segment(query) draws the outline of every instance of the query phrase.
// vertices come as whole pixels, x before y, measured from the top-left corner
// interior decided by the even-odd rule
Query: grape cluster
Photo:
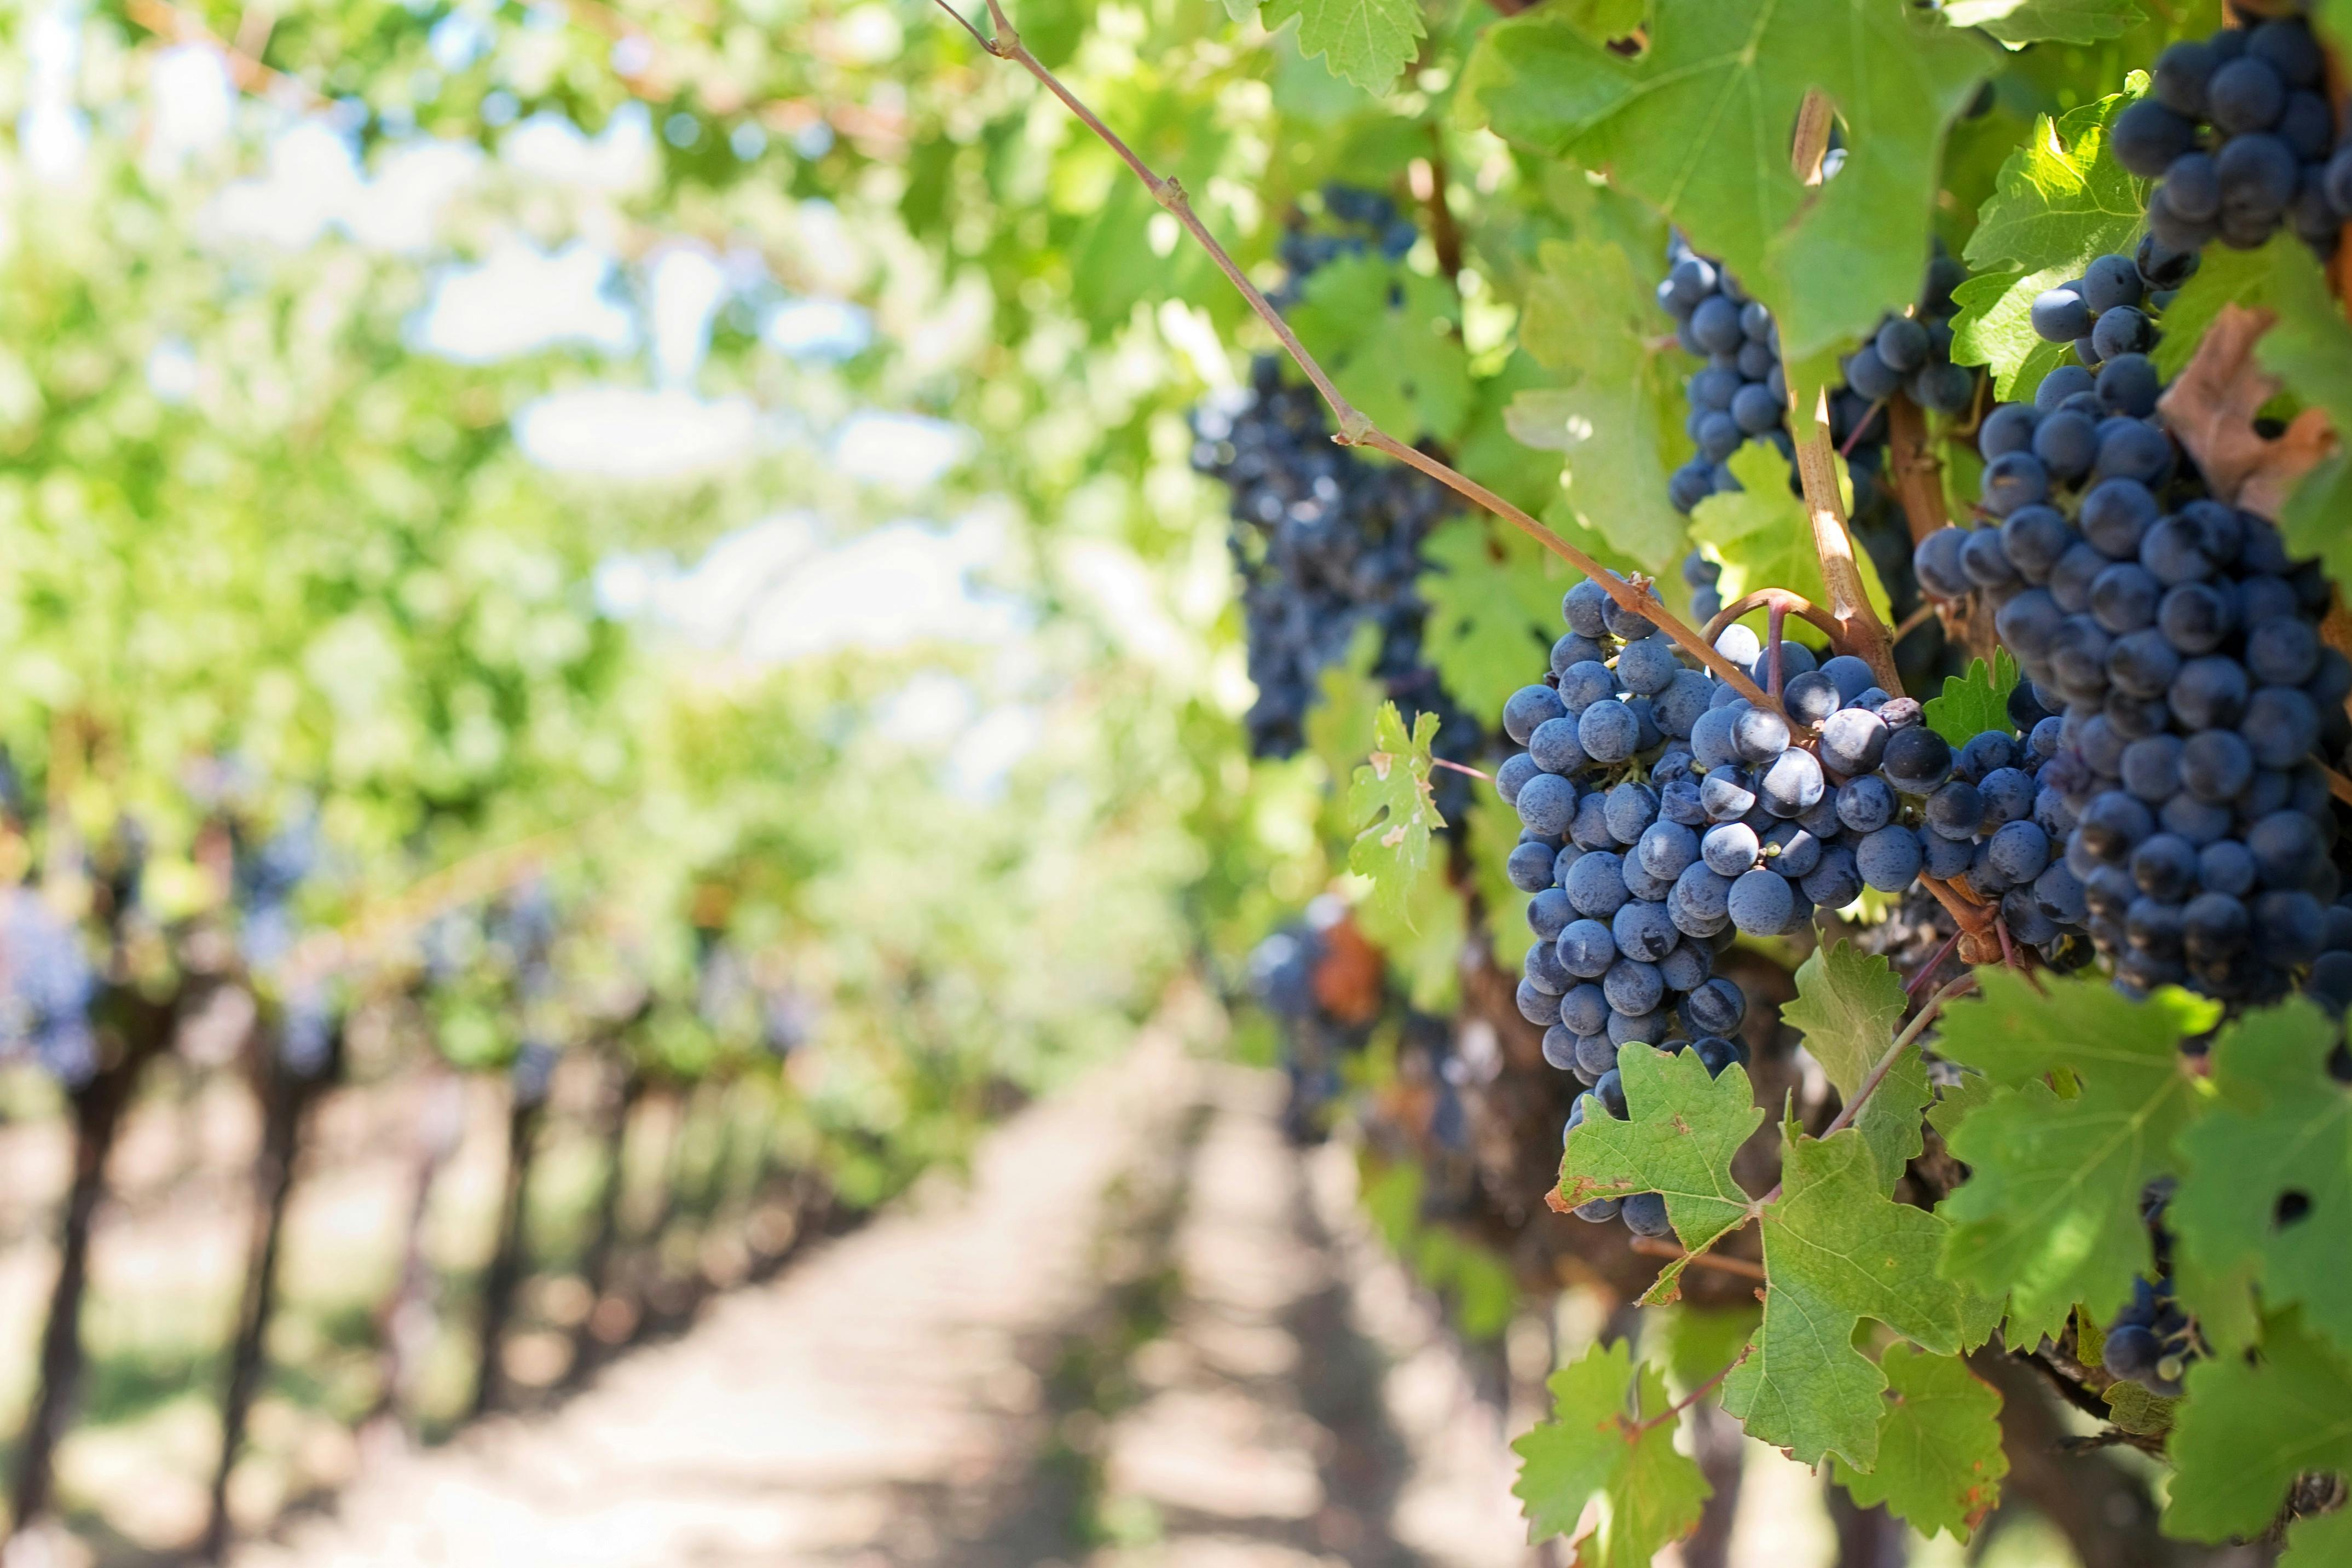
[[[1785,425],[1787,390],[1780,357],[1777,328],[1767,308],[1748,297],[1721,265],[1695,252],[1677,235],[1671,241],[1669,271],[1655,291],[1660,305],[1674,318],[1681,347],[1708,362],[1685,383],[1689,410],[1685,426],[1699,450],[1670,478],[1669,497],[1676,509],[1688,512],[1708,495],[1736,491],[1740,487],[1728,465],[1731,456],[1749,439],[1768,440],[1788,459],[1793,459],[1793,446]]]
[[[1843,447],[1853,432],[1864,427],[1875,406],[1901,391],[1922,408],[1951,416],[1966,412],[1974,397],[1977,373],[1950,361],[1953,334],[1950,321],[1957,309],[1951,291],[1968,277],[1965,268],[1945,252],[1938,241],[1917,308],[1909,314],[1886,316],[1863,345],[1842,362],[1846,385],[1832,400],[1832,436]],[[1864,439],[1876,445],[1884,440],[1882,425],[1877,435],[1864,429]]]
[[[1277,249],[1286,275],[1283,289],[1269,297],[1279,307],[1294,302],[1306,278],[1321,267],[1340,258],[1374,254],[1391,261],[1402,258],[1415,245],[1420,234],[1412,220],[1401,214],[1391,198],[1385,193],[1331,181],[1322,188],[1323,223],[1313,229],[1295,214]]]
[[[2215,236],[2234,248],[2258,248],[2284,224],[2325,256],[2333,253],[2342,224],[2352,215],[2352,145],[2340,143],[2325,85],[2325,57],[2305,19],[2286,16],[2172,46],[2157,59],[2151,95],[2124,110],[2113,128],[2116,156],[2132,173],[2161,181],[2149,196],[2148,217],[2152,237],[2168,251],[2189,254]]]
[[[1344,662],[1359,627],[1369,622],[1380,637],[1372,673],[1399,702],[1440,716],[1437,754],[1461,761],[1476,752],[1482,739],[1476,723],[1448,703],[1421,655],[1425,606],[1416,590],[1422,540],[1453,508],[1449,491],[1404,465],[1370,463],[1331,442],[1324,408],[1310,388],[1284,384],[1275,359],[1257,361],[1250,387],[1239,396],[1213,399],[1195,411],[1193,465],[1233,487],[1233,556],[1241,578],[1249,672],[1259,694],[1244,719],[1254,755],[1276,758],[1293,755],[1304,743],[1304,721],[1324,669]]]
[[[2170,1238],[2161,1220],[2172,1186],[2168,1178],[2153,1183],[2142,1201],[2142,1214],[2153,1238],[2158,1277],[2135,1279],[2133,1300],[2107,1324],[2103,1349],[2103,1363],[2109,1375],[2137,1383],[2158,1396],[2178,1398],[2183,1392],[2182,1379],[2188,1365],[2203,1353],[2194,1322],[2183,1312],[2176,1298],[2170,1262]]]
[[[2031,308],[2030,319],[2034,332],[2046,342],[2072,345],[2082,367],[2103,373],[2109,364],[2122,363],[2134,384],[2154,389],[2156,374],[2147,357],[2160,337],[2160,316],[2180,284],[2196,272],[2199,252],[2167,253],[2156,246],[2153,235],[2143,237],[2137,257],[2113,254],[2096,257],[2080,277],[2039,294]]]
[[[70,1091],[83,1087],[95,1076],[100,1062],[89,1015],[98,989],[97,976],[74,925],[59,918],[32,888],[21,886],[9,893],[0,916],[0,953],[5,953],[5,991],[0,994],[0,1051],[29,1051],[37,1063]]]
[[[1995,630],[2031,682],[2032,701],[2063,716],[2043,779],[2055,797],[2046,824],[2064,834],[2063,865],[2081,884],[2083,920],[2121,983],[2137,990],[2178,982],[2223,1000],[2273,1000],[2305,976],[2338,1006],[2352,998],[2352,907],[2331,908],[2342,888],[2330,857],[2336,835],[2325,772],[2312,758],[2352,741],[2343,701],[2352,687],[2352,663],[2322,643],[2316,628],[2330,591],[2315,563],[2293,561],[2270,521],[2217,501],[2153,413],[2160,389],[2152,365],[2137,350],[2110,358],[2097,373],[2066,365],[2043,379],[2032,403],[1996,407],[1980,427],[1982,527],[1942,529],[1920,543],[1913,565],[1923,589],[1948,601],[1979,592],[1994,608]],[[2084,275],[2119,277],[2129,258],[2104,257]],[[2124,278],[2098,319],[2123,308]]]
[[[1675,643],[1588,580],[1564,599],[1568,633],[1555,644],[1545,681],[1515,692],[1502,714],[1505,732],[1526,747],[1499,765],[1495,782],[1524,825],[1507,867],[1536,936],[1516,998],[1521,1014],[1545,1029],[1545,1058],[1591,1087],[1568,1123],[1571,1132],[1591,1110],[1625,1116],[1616,1051],[1629,1042],[1696,1051],[1713,1072],[1746,1055],[1730,1039],[1746,1008],[1738,986],[1713,974],[1714,956],[1738,934],[1776,936],[1856,899],[1866,886],[1899,893],[1923,874],[1963,881],[2010,913],[2017,940],[2058,947],[2080,894],[2054,857],[2053,827],[2034,816],[2043,794],[2036,775],[2055,749],[2057,723],[2036,711],[2032,738],[1988,731],[1956,752],[1911,699],[1889,697],[1862,660],[1844,654],[1821,663],[1801,643],[1765,648],[1747,626],[1727,627],[1715,647],[1780,698],[1782,711],[1751,704],[1732,686],[1685,664]],[[1638,1233],[1662,1234],[1664,1212],[1653,1195],[1621,1210]],[[1612,1199],[1579,1211],[1601,1219],[1622,1212]]]

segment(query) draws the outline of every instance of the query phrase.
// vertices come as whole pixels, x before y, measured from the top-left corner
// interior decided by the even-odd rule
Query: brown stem
[[[1950,523],[1944,499],[1940,465],[1928,440],[1924,412],[1906,395],[1898,391],[1889,402],[1889,465],[1895,477],[1897,494],[1914,545]]]
[[[1753,1349],[1752,1341],[1730,1364],[1727,1364],[1660,1413],[1639,1423],[1635,1430],[1647,1431],[1672,1421],[1684,1412],[1701,1401],[1748,1359]]]
[[[1000,0],[987,0],[996,37],[984,46],[994,57],[1019,65],[1052,93],[1126,163],[1154,197],[1201,246],[1330,407],[1339,427],[1335,441],[1343,445],[1369,446],[1417,469],[1515,527],[1601,586],[1620,607],[1644,617],[1751,703],[1779,711],[1779,705],[1695,632],[1674,616],[1644,581],[1622,580],[1561,538],[1531,516],[1457,471],[1381,432],[1342,394],[1277,311],[1241,269],[1194,212],[1179,181],[1159,175],[1023,45]]]
[[[1643,1255],[1684,1261],[1688,1265],[1748,1279],[1761,1283],[1768,1278],[1760,1266],[1747,1260],[1719,1257],[1708,1252],[1690,1253],[1677,1244],[1665,1239],[1636,1236],[1630,1239],[1631,1249]]]
[[[1812,624],[1831,639],[1833,651],[1843,653],[1842,630],[1823,609],[1787,589],[1766,588],[1752,591],[1729,603],[1707,622],[1702,632],[1711,643],[1734,622],[1758,608],[1767,608],[1779,612],[1792,613]]]
[[[1463,237],[1448,204],[1448,175],[1442,127],[1433,120],[1427,127],[1432,145],[1427,163],[1431,172],[1431,189],[1425,203],[1438,267],[1446,278],[1458,281],[1464,264]]]
[[[1768,678],[1767,692],[1776,699],[1782,696],[1785,688],[1783,651],[1786,612],[1785,604],[1776,601],[1771,604],[1768,613],[1766,648]]]
[[[1864,1103],[1878,1089],[1906,1049],[1910,1046],[1948,1001],[1976,984],[1973,972],[1958,977],[1933,995],[1895,1038],[1849,1101],[1821,1135],[1824,1140],[1852,1124]]]
[[[1486,782],[1492,782],[1492,776],[1483,770],[1440,758],[1433,757],[1430,759],[1432,767],[1452,770]]]
[[[1888,632],[1869,602],[1855,559],[1839,492],[1829,430],[1826,389],[1815,389],[1813,405],[1809,411],[1798,401],[1799,388],[1790,385],[1790,423],[1800,482],[1830,603],[1829,613],[1840,626],[1853,653],[1869,664],[1880,687],[1895,696],[1905,695],[1893,659]],[[1811,88],[1801,101],[1791,154],[1792,169],[1808,185],[1820,183],[1832,113],[1827,95]]]

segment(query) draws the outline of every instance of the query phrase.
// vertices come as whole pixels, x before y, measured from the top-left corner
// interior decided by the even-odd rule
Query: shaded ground
[[[1528,1562],[1496,1418],[1402,1279],[1356,1231],[1348,1156],[1333,1149],[1301,1158],[1277,1134],[1278,1089],[1266,1077],[1188,1060],[1172,1040],[1150,1038],[1128,1059],[1013,1119],[985,1145],[968,1186],[934,1182],[865,1228],[812,1252],[773,1283],[719,1299],[688,1335],[629,1357],[549,1416],[491,1420],[435,1452],[371,1456],[332,1514],[295,1522],[239,1554],[245,1564],[548,1563],[612,1565],[845,1564],[845,1568],[1345,1564],[1373,1568],[1504,1568]]]

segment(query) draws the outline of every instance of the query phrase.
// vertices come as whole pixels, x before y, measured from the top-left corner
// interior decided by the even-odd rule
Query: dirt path
[[[329,1517],[309,1520],[238,1554],[246,1565],[549,1563],[575,1567],[841,1564],[847,1568],[1226,1568],[1339,1563],[1358,1568],[1514,1568],[1527,1561],[1496,1421],[1402,1281],[1356,1230],[1347,1156],[1334,1149],[1302,1157],[1278,1136],[1276,1088],[1265,1078],[1188,1059],[1171,1039],[1148,1036],[1133,1055],[1013,1120],[985,1145],[968,1186],[931,1184],[861,1230],[815,1250],[774,1282],[722,1299],[683,1339],[635,1354],[551,1416],[485,1423],[444,1449],[374,1464]]]

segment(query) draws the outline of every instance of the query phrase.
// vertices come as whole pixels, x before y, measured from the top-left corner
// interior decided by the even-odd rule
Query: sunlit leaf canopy
[[[75,908],[72,846],[140,843],[147,908],[168,921],[218,905],[204,834],[224,814],[261,834],[316,817],[328,852],[299,902],[310,938],[401,913],[436,874],[513,854],[565,909],[561,1004],[521,1006],[489,981],[451,988],[443,1049],[467,1065],[496,1065],[528,1034],[591,1035],[652,988],[657,1014],[629,1045],[689,1072],[760,1031],[715,1028],[707,990],[715,936],[807,997],[834,1051],[801,1071],[855,1123],[902,1127],[942,1082],[1034,1079],[1143,1008],[1186,950],[1174,888],[1200,882],[1209,826],[1255,812],[1230,716],[1248,701],[1228,632],[1222,516],[1189,469],[1182,409],[1231,370],[1208,314],[1157,306],[1168,282],[1154,234],[1091,221],[1108,182],[1024,106],[935,11],[324,5],[259,10],[142,4],[19,7],[0,22],[16,71],[1,85],[0,469],[0,733],[12,771],[13,862]],[[1297,795],[1206,884],[1257,898],[1268,858],[1298,862],[1286,888],[1324,876]],[[425,934],[404,929],[333,974],[355,985],[367,959],[417,961]],[[989,158],[1045,228],[997,223]],[[1118,302],[1068,298],[1076,269],[1133,289]],[[1141,247],[1108,268],[1074,250],[1107,233]],[[1206,114],[1213,99],[1171,87],[1167,113]]]

